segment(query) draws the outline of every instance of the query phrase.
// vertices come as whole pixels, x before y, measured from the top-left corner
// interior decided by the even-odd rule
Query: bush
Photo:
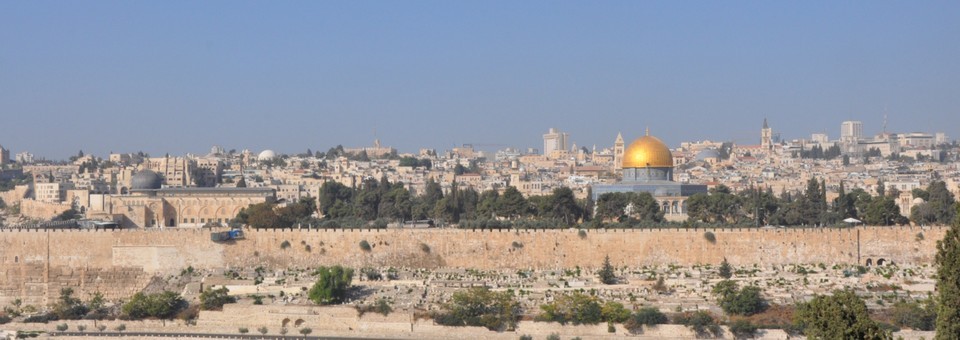
[[[266,326],[258,328],[258,332],[264,335],[268,333],[268,330]]]
[[[148,295],[141,292],[134,295],[129,302],[123,305],[121,309],[123,314],[129,318],[138,319],[152,317],[166,319],[172,318],[178,312],[186,307],[187,303],[178,294],[168,291]]]
[[[669,321],[666,315],[654,307],[644,307],[639,310],[630,316],[628,320],[624,323],[624,327],[634,333],[640,332],[643,326],[653,326],[661,324],[665,324]]]
[[[366,240],[363,240],[359,242],[359,246],[364,252],[368,252],[372,251],[372,247],[371,246]]]
[[[664,277],[662,276],[657,279],[657,280],[655,284],[653,285],[652,289],[658,292],[663,293],[668,291],[669,290],[665,283]]]
[[[548,340],[559,340],[561,339],[559,334],[557,333],[551,333],[545,338]]]
[[[729,328],[736,338],[750,338],[756,335],[758,327],[749,321],[749,320],[739,319],[730,324]]]
[[[718,274],[721,278],[726,279],[730,279],[732,276],[732,269],[726,258],[724,258],[718,270]]]
[[[517,241],[513,241],[512,244],[511,244],[514,249],[520,249],[524,247],[523,243]]]
[[[726,313],[749,316],[761,312],[767,308],[767,302],[761,295],[760,287],[750,286],[740,289],[734,281],[729,280],[725,280],[717,283],[713,290],[713,294],[718,297],[718,302],[720,306]]]
[[[56,330],[60,332],[64,332],[65,331],[70,327],[65,323],[61,324],[56,325]]]
[[[201,303],[199,307],[203,310],[221,310],[224,304],[236,302],[236,298],[228,295],[229,289],[225,287],[223,287],[216,289],[208,289],[202,293],[199,297]]]
[[[899,302],[895,304],[892,309],[893,319],[894,324],[899,327],[906,327],[914,330],[927,331],[931,331],[935,330],[935,324],[937,316],[935,307],[932,300],[928,300],[922,305],[916,302],[909,303],[905,302]]]
[[[419,245],[420,249],[422,252],[427,254],[431,253],[431,249],[428,245],[424,243],[420,243]]]
[[[717,243],[716,242],[716,238],[713,232],[708,231],[704,233],[704,239],[713,244]]]
[[[119,324],[119,325],[115,327],[115,330],[119,332],[122,332],[126,330],[126,325],[124,324]]]
[[[12,320],[13,319],[6,315],[0,315],[0,325],[8,323],[12,321]]]
[[[586,238],[588,234],[587,234],[586,230],[582,229],[581,228],[578,232],[578,237],[582,239],[584,239]]]
[[[54,316],[54,315],[46,313],[42,313],[44,314],[39,314],[28,317],[23,320],[24,323],[46,323],[50,321],[54,321],[58,319]]]
[[[280,244],[281,249],[288,249],[291,245],[289,241],[285,240]]]
[[[376,312],[382,315],[386,316],[390,314],[393,310],[389,303],[386,299],[382,298],[381,298],[376,302],[375,307]]]
[[[305,336],[306,336],[312,333],[312,329],[310,328],[303,328],[299,330],[299,333]]]
[[[799,304],[795,316],[795,324],[808,338],[837,339],[841,338],[850,339],[890,339],[890,334],[877,323],[870,319],[865,302],[851,290],[839,290],[834,292],[832,296],[815,296],[810,302]]]
[[[519,340],[533,340],[533,337],[530,335],[521,335],[519,338]]]
[[[323,305],[341,303],[347,295],[347,290],[351,284],[353,273],[353,269],[337,266],[332,267],[321,267],[316,270],[315,274],[319,275],[319,278],[309,291],[308,295],[309,299],[315,303]]]
[[[723,334],[723,330],[711,313],[704,311],[698,311],[696,312],[683,314],[677,317],[676,323],[684,325],[696,332],[698,336],[709,336],[718,337]]]
[[[383,276],[380,272],[374,269],[369,267],[366,267],[361,269],[361,273],[368,281],[382,280]]]
[[[472,288],[455,292],[449,302],[443,305],[443,312],[434,314],[434,321],[441,325],[448,326],[483,326],[490,330],[500,331],[513,329],[520,315],[520,308],[511,291],[495,292],[485,288]]]
[[[77,325],[77,330],[80,332],[84,332],[86,330],[86,326],[81,324],[82,325]]]
[[[536,317],[536,321],[557,322],[563,325],[571,321],[574,325],[583,324],[597,324],[603,320],[602,308],[598,298],[579,292],[572,292],[574,293],[559,296],[550,304],[541,305],[542,313]]]
[[[238,330],[239,333],[243,334],[247,334],[249,331],[249,329],[244,327],[240,327]]]
[[[66,320],[82,318],[90,309],[80,301],[82,300],[73,297],[73,288],[62,288],[60,292],[60,296],[57,303],[54,306],[52,313],[57,319]]]
[[[601,316],[603,321],[615,323],[621,323],[626,322],[630,318],[631,314],[629,310],[625,308],[622,304],[618,302],[608,301],[602,306],[601,311]]]

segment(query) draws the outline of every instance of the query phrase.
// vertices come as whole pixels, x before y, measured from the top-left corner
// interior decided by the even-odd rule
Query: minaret
[[[623,159],[624,153],[624,142],[621,133],[618,132],[617,138],[616,138],[614,146],[614,159],[613,170],[622,170]]]
[[[773,148],[772,133],[772,129],[768,125],[767,120],[768,119],[764,118],[763,125],[761,132],[761,147],[766,150],[770,150]]]

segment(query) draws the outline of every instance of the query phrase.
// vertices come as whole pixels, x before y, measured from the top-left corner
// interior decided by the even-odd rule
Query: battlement
[[[589,229],[499,229],[246,229],[244,239],[218,243],[210,241],[210,229],[0,229],[0,305],[19,296],[38,303],[54,298],[61,287],[73,287],[84,297],[95,289],[111,289],[109,283],[88,281],[100,277],[122,277],[122,282],[139,285],[152,275],[175,275],[188,266],[198,269],[241,268],[308,268],[323,265],[344,265],[354,267],[374,267],[510,269],[598,268],[607,255],[615,266],[676,265],[716,264],[726,259],[732,264],[765,266],[803,263],[846,264],[888,263],[925,264],[934,262],[937,241],[945,234],[947,227],[857,227],[853,228],[717,228]],[[108,296],[120,296],[143,287],[118,286],[118,292],[109,292]]]

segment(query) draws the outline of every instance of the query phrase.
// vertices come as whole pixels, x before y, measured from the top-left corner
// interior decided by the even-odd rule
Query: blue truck
[[[211,233],[211,240],[215,242],[224,242],[239,239],[243,239],[244,237],[243,231],[240,229],[233,229],[228,231],[216,232]]]

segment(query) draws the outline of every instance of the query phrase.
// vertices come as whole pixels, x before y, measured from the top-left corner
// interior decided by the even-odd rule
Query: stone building
[[[655,198],[668,220],[686,220],[686,199],[695,194],[707,192],[707,185],[685,184],[673,181],[673,169],[674,165],[672,153],[664,143],[654,136],[650,136],[648,131],[646,135],[637,139],[631,143],[624,153],[622,165],[623,180],[615,184],[603,185],[597,185],[592,188],[594,202],[604,193],[619,192],[648,192]]]
[[[10,161],[10,151],[2,146],[1,144],[0,147],[0,166],[7,165]]]
[[[162,178],[156,173],[146,169],[132,176],[129,194],[105,195],[101,198],[91,199],[90,218],[114,220],[124,227],[199,227],[209,224],[224,225],[234,218],[240,210],[254,204],[276,201],[275,189],[267,188],[184,188],[162,187]]]

